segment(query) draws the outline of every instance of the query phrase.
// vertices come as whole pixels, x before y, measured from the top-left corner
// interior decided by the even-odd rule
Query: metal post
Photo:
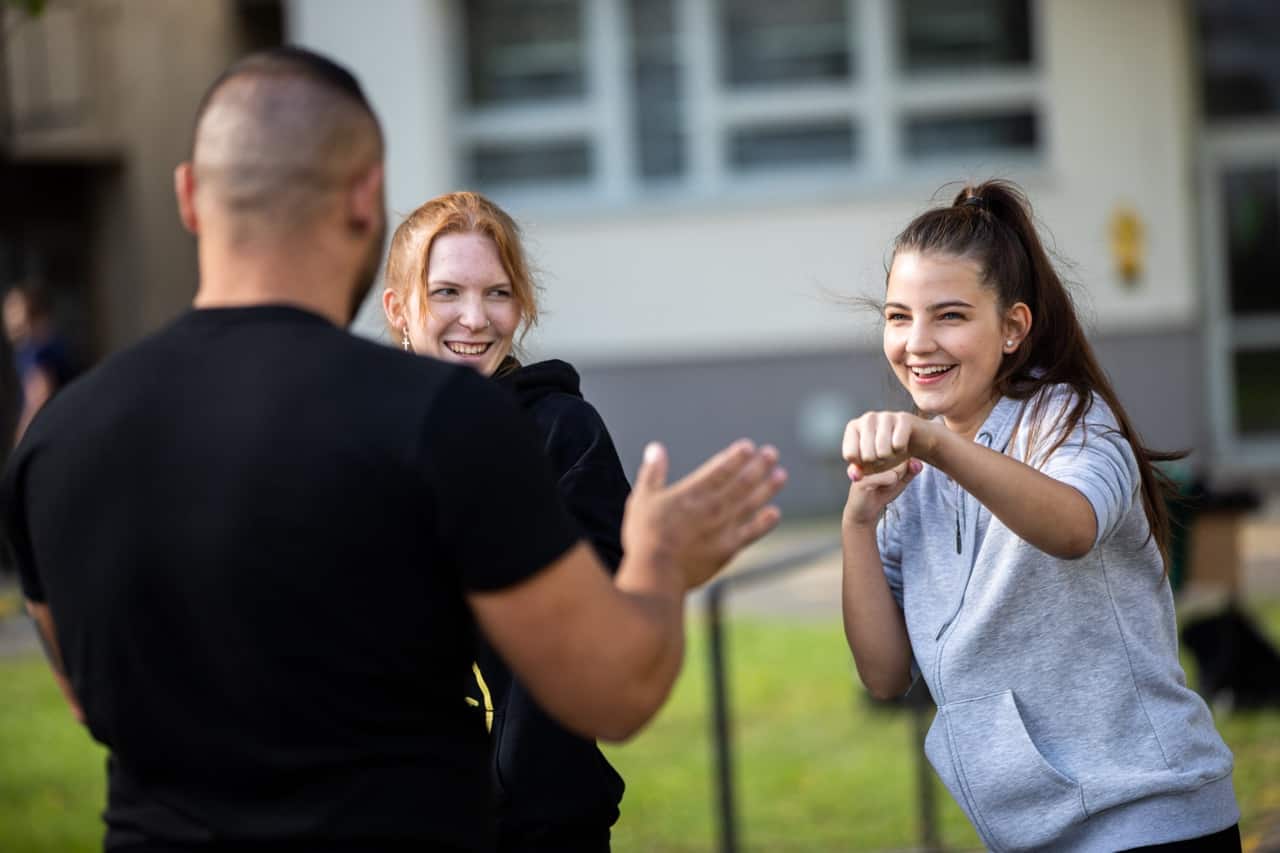
[[[711,702],[712,742],[715,764],[714,770],[719,821],[719,852],[724,853],[737,853],[738,847],[734,805],[729,704],[722,618],[723,599],[734,586],[742,586],[771,580],[837,550],[840,544],[840,539],[823,539],[759,565],[728,574],[710,585],[706,591],[705,601],[711,685]]]
[[[737,847],[733,797],[729,723],[725,665],[723,629],[721,617],[722,586],[714,583],[707,591],[706,604],[712,689],[712,732],[716,775],[720,841],[719,850],[723,853],[736,853]]]
[[[936,851],[942,849],[937,825],[935,791],[932,775],[932,771],[924,751],[924,745],[928,727],[928,706],[924,703],[917,701],[910,703],[916,754],[920,820],[921,848],[926,851]]]

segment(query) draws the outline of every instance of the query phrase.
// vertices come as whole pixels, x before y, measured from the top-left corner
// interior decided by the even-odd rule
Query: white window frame
[[[848,83],[781,85],[746,91],[733,91],[720,84],[716,0],[675,0],[675,24],[687,145],[684,174],[670,179],[647,180],[639,174],[633,106],[632,51],[625,0],[583,0],[586,92],[581,100],[527,101],[515,106],[468,107],[461,92],[455,100],[458,114],[453,141],[457,164],[466,163],[468,149],[479,144],[507,145],[573,139],[585,139],[593,153],[593,172],[582,182],[551,181],[523,186],[491,187],[511,207],[522,210],[573,209],[641,205],[650,200],[711,201],[757,196],[776,201],[782,195],[857,191],[949,177],[979,161],[996,160],[1001,171],[1044,168],[1049,158],[1041,0],[1029,0],[1032,61],[1028,69],[906,74],[898,71],[895,0],[850,0],[850,46],[857,69]],[[856,128],[860,155],[847,165],[829,165],[755,173],[734,172],[728,162],[728,137],[734,126],[768,127],[824,118],[851,120]],[[917,160],[908,158],[900,134],[905,116],[956,116],[1021,107],[1036,114],[1039,141],[1034,152],[991,151]],[[459,80],[467,79],[465,51],[458,49]],[[453,15],[459,29],[453,42],[462,45],[462,14]]]
[[[1233,316],[1229,305],[1230,275],[1226,245],[1226,214],[1222,201],[1222,178],[1229,169],[1254,166],[1280,168],[1280,121],[1220,122],[1202,132],[1200,182],[1202,244],[1204,248],[1205,306],[1204,342],[1208,369],[1206,379],[1207,406],[1215,469],[1226,476],[1243,476],[1280,468],[1280,438],[1241,436],[1236,420],[1235,353],[1255,349],[1274,349],[1280,340],[1280,314],[1266,314],[1240,318]]]

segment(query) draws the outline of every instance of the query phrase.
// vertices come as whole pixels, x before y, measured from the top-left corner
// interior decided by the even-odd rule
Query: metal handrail
[[[712,730],[715,761],[717,803],[720,820],[720,852],[735,853],[738,849],[735,814],[729,727],[729,711],[724,661],[724,643],[721,613],[724,596],[732,589],[769,581],[839,550],[840,539],[832,537],[786,553],[755,566],[720,577],[707,587],[705,600],[712,697]]]
[[[838,551],[842,545],[839,537],[825,537],[817,542],[790,551],[752,567],[720,577],[708,586],[705,596],[712,702],[712,735],[715,765],[717,809],[719,816],[719,850],[723,853],[738,853],[738,844],[729,725],[730,715],[724,657],[724,638],[722,614],[724,598],[730,590],[770,581]],[[936,822],[932,774],[923,751],[926,728],[927,708],[932,705],[922,684],[918,682],[903,700],[912,712],[919,792],[921,842],[923,850],[941,850]]]

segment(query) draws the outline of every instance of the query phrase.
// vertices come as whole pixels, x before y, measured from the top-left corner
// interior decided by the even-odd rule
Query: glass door
[[[1201,192],[1206,264],[1206,337],[1209,348],[1208,396],[1217,462],[1229,469],[1262,467],[1280,470],[1280,129],[1276,128],[1210,134],[1204,152]]]
[[[1216,468],[1241,473],[1280,472],[1280,49],[1280,4],[1264,0],[1196,0],[1203,112],[1199,188],[1206,297],[1205,336],[1208,349],[1207,394]]]

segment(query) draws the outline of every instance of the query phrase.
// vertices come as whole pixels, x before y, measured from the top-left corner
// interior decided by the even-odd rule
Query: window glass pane
[[[566,140],[551,142],[502,145],[496,144],[483,144],[472,147],[468,153],[469,176],[473,182],[483,187],[520,185],[581,179],[586,180],[591,172],[591,150],[586,140]]]
[[[980,152],[1030,152],[1035,150],[1039,137],[1038,120],[1035,112],[1029,111],[980,115],[969,114],[954,116],[919,116],[906,118],[904,130],[904,138],[908,156],[913,159],[922,159]]]
[[[1234,358],[1236,403],[1236,422],[1238,432],[1243,435],[1265,433],[1280,434],[1280,349],[1256,351],[1241,351],[1236,353]]]
[[[581,0],[465,0],[461,5],[466,26],[468,98],[471,104],[483,105],[553,98],[581,97],[584,92],[585,64]]]
[[[633,47],[634,115],[639,173],[643,179],[656,179],[678,176],[685,171],[685,147],[682,97],[675,34],[675,0],[630,0],[629,7]]]
[[[1280,113],[1280,5],[1273,0],[1197,0],[1203,90],[1205,109],[1210,118],[1221,118]]]
[[[793,167],[850,165],[856,157],[857,139],[854,126],[848,119],[818,123],[736,129],[729,136],[729,162],[734,169],[740,171],[753,171],[781,167]]]
[[[849,8],[844,0],[722,0],[719,4],[722,41],[723,81],[730,86],[747,86],[773,83],[846,81],[851,75]]]
[[[1031,65],[1032,45],[1029,0],[898,0],[901,67],[909,71],[931,71],[964,68],[1015,67]]]
[[[1224,207],[1226,215],[1228,268],[1231,310],[1233,314],[1280,313],[1280,223],[1280,169],[1273,167],[1255,167],[1230,170],[1223,177]]]

